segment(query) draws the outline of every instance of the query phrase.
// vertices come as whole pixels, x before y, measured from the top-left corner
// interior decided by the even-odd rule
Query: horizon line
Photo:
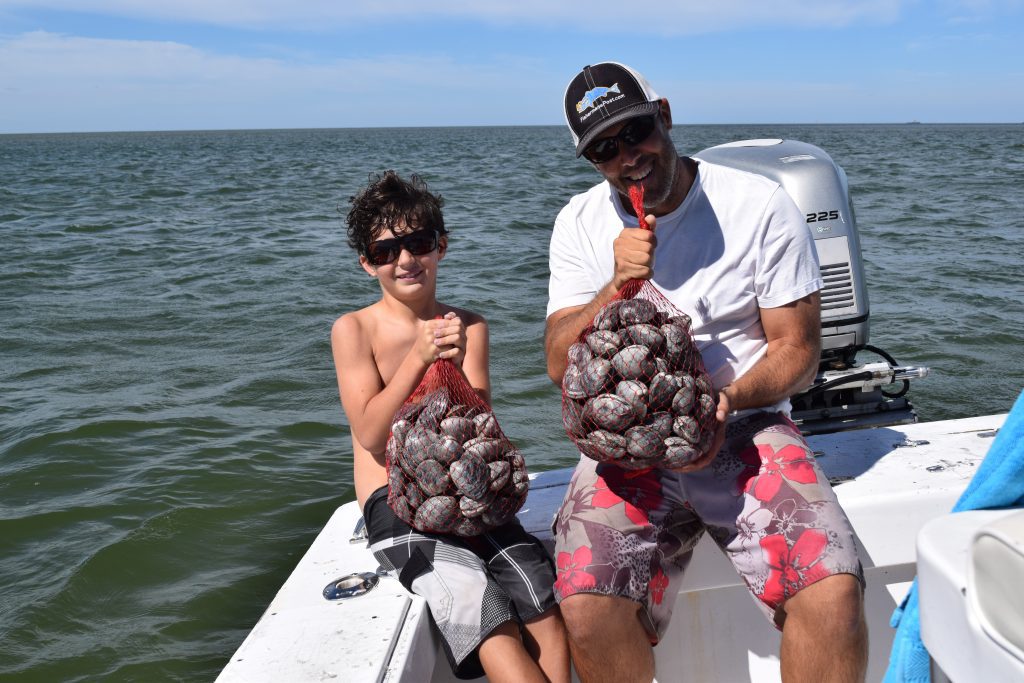
[[[126,129],[104,129],[73,131],[52,130],[44,131],[0,132],[0,136],[63,135],[183,133],[272,132],[299,131],[362,130],[426,130],[472,128],[544,128],[565,127],[564,123],[556,124],[483,124],[363,126],[297,127],[210,128]],[[768,122],[746,123],[674,123],[674,128],[696,127],[783,126],[874,126],[937,125],[966,126],[970,125],[989,126],[1024,125],[1024,121],[1020,122],[924,121],[866,122],[792,122],[788,123]]]

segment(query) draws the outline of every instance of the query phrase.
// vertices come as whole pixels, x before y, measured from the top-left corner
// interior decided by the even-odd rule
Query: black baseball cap
[[[626,119],[658,112],[660,98],[643,76],[628,66],[615,62],[602,62],[597,64],[585,66],[569,83],[565,92],[564,101],[566,121],[572,134],[577,157],[606,129]]]

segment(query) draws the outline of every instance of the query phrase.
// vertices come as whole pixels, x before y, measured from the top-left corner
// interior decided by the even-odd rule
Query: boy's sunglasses
[[[403,249],[416,256],[428,254],[438,248],[439,242],[439,235],[437,230],[422,229],[397,237],[375,241],[369,244],[365,255],[369,263],[374,266],[379,266],[391,263],[398,259]]]
[[[634,119],[622,128],[616,135],[598,140],[587,147],[583,152],[583,156],[593,163],[598,164],[613,160],[620,153],[620,141],[629,145],[637,145],[647,139],[656,127],[656,114]]]

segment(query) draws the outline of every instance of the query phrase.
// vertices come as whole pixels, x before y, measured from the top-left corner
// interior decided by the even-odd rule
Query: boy
[[[490,399],[487,322],[480,316],[435,300],[437,268],[448,247],[442,212],[443,199],[430,193],[418,176],[407,182],[389,170],[349,200],[348,239],[365,271],[380,282],[381,299],[368,307],[341,316],[332,327],[332,347],[342,404],[351,426],[356,494],[363,511],[372,552],[384,568],[396,571],[405,588],[425,598],[441,634],[445,652],[457,678],[473,678],[485,673],[491,681],[569,681],[569,658],[564,626],[553,597],[554,569],[544,547],[515,521],[474,538],[418,532],[397,518],[387,504],[387,481],[384,452],[393,417],[436,359],[445,357],[461,368],[472,387],[489,403]]]

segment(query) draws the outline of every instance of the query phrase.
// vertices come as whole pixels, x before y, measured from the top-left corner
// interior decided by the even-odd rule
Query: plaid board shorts
[[[728,425],[723,449],[706,468],[685,474],[656,469],[632,472],[581,457],[553,526],[558,577],[554,588],[558,602],[576,593],[597,593],[628,598],[643,605],[642,619],[653,639],[661,638],[668,626],[679,585],[693,550],[705,530],[730,559],[767,617],[774,623],[775,610],[800,589],[833,574],[850,573],[865,584],[850,522],[797,427],[784,414],[757,412]]]
[[[385,570],[396,573],[407,590],[424,598],[439,632],[446,656],[457,678],[476,678],[484,675],[477,651],[478,646],[496,627],[510,620],[522,625],[556,606],[553,589],[555,579],[554,566],[546,549],[536,538],[525,532],[518,519],[473,538],[418,532],[398,518],[387,504],[387,489],[386,485],[373,492],[366,501],[363,512],[370,548],[375,558]]]

